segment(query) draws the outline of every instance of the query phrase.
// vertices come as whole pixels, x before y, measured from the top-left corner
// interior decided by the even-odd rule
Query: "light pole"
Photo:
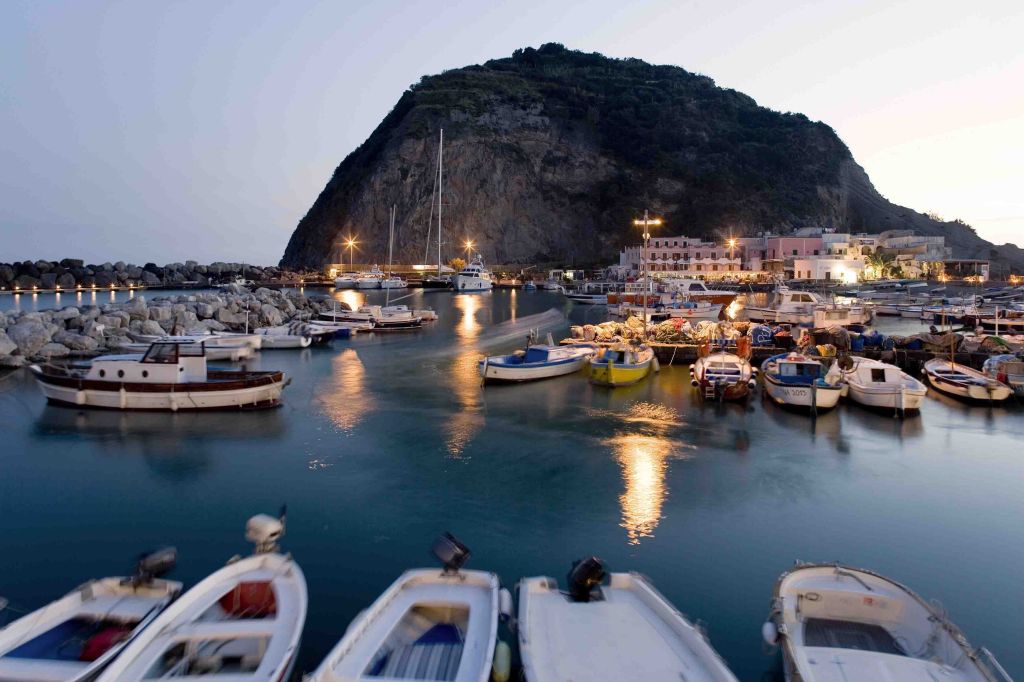
[[[351,237],[349,237],[346,243],[346,247],[350,250],[350,271],[352,271],[354,267],[354,248],[357,243],[356,240]]]
[[[472,240],[467,239],[464,244],[467,255],[467,266],[472,259],[472,251],[474,244]]]
[[[727,242],[727,244],[730,250],[730,255],[729,257],[730,261],[734,259],[734,251],[737,241],[735,238],[730,237]],[[731,266],[731,263],[728,265]]]
[[[642,319],[644,322],[644,337],[646,340],[647,332],[647,295],[649,284],[649,276],[647,258],[647,254],[648,242],[650,237],[649,228],[652,226],[660,226],[663,220],[656,218],[649,218],[648,212],[645,208],[643,220],[635,219],[633,224],[643,228],[642,240],[642,260],[641,262],[643,275],[642,284],[643,288],[642,301],[643,310],[642,313]]]

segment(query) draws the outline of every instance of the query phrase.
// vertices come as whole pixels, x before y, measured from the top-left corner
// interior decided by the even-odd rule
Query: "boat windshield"
[[[179,344],[173,343],[156,343],[152,344],[144,356],[142,362],[148,363],[169,364],[174,364],[178,363]]]
[[[787,377],[806,377],[817,378],[820,374],[821,366],[816,363],[785,362],[780,364],[780,375]]]

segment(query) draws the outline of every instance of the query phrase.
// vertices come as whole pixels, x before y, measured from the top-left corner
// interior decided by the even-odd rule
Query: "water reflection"
[[[348,305],[352,310],[356,310],[365,303],[366,295],[360,291],[348,289],[350,290],[334,290],[332,298],[335,300]]]
[[[456,343],[462,349],[455,358],[450,371],[450,388],[458,403],[458,409],[453,412],[446,425],[446,446],[451,457],[459,458],[470,441],[483,427],[485,420],[482,410],[480,379],[478,372],[478,362],[481,356],[476,341],[482,327],[475,317],[481,306],[480,297],[475,295],[455,295],[454,306],[462,314],[455,327]]]
[[[641,402],[632,406],[622,418],[623,422],[638,430],[637,432],[619,432],[608,441],[621,468],[625,489],[619,498],[622,514],[621,526],[626,529],[628,544],[637,546],[642,538],[652,537],[662,517],[662,509],[668,493],[665,483],[669,459],[679,456],[678,438],[671,438],[670,430],[680,425],[676,412],[666,406],[654,403]]]
[[[375,407],[373,397],[366,389],[366,371],[363,363],[354,349],[347,348],[333,358],[331,364],[331,381],[326,384],[323,391],[317,398],[322,410],[332,422],[336,426],[347,435],[352,435],[353,431]]]

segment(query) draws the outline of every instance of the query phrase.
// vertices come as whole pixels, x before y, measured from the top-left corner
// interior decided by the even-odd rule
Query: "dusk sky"
[[[368,136],[408,86],[427,74],[510,55],[516,48],[557,41],[575,49],[681,66],[753,97],[762,105],[824,121],[838,132],[884,196],[900,204],[969,222],[988,240],[1024,243],[1024,8],[1020,0],[975,3],[877,0],[858,2],[522,2],[154,2],[7,2],[0,8],[0,53],[4,69],[0,117],[0,232],[0,261],[78,256],[93,261],[169,262],[190,259],[277,263],[292,231],[340,161]]]

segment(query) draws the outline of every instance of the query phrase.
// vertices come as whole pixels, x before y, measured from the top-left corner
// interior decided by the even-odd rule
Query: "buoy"
[[[499,613],[506,618],[511,618],[513,614],[513,603],[512,596],[509,590],[505,588],[501,588],[499,592]]]
[[[660,364],[656,356],[652,358],[652,362],[653,368],[656,373],[661,371],[660,370]]]
[[[697,387],[699,384],[698,380],[694,378],[693,380],[692,378],[690,383],[692,387]]]
[[[765,642],[770,646],[776,646],[778,639],[778,630],[776,624],[772,621],[767,621],[762,626],[762,636]]]
[[[491,677],[494,682],[506,682],[510,679],[511,669],[511,650],[508,644],[503,641],[499,641],[496,645],[495,650]]]
[[[747,382],[748,388],[752,390],[756,388],[757,384],[756,379],[752,378]]]

